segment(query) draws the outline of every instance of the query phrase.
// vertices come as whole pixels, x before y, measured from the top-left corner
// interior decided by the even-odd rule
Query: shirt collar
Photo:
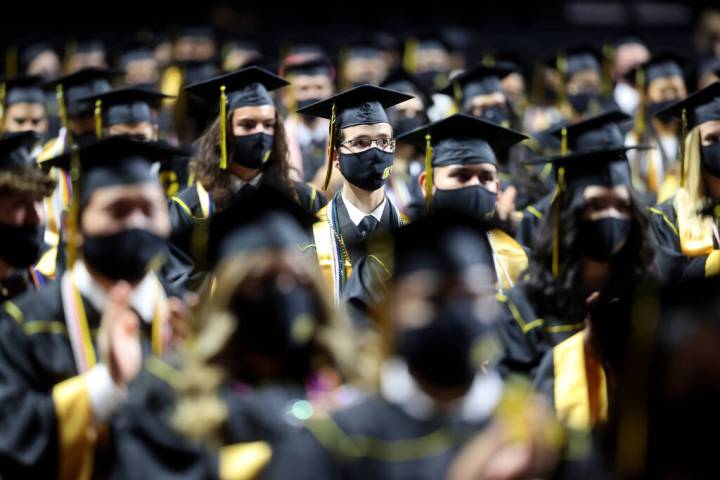
[[[156,307],[161,297],[165,295],[154,273],[149,272],[133,290],[130,296],[130,305],[140,316],[146,323],[151,323],[154,316]],[[83,261],[79,260],[74,263],[72,273],[74,282],[79,291],[90,303],[98,312],[103,312],[108,301],[109,297],[108,293],[92,276],[87,269]]]
[[[386,197],[384,197],[381,203],[373,211],[368,214],[364,213],[354,205],[342,194],[342,198],[351,220],[354,225],[358,226],[364,217],[368,215],[372,215],[380,224],[384,211],[387,201]]]
[[[245,181],[238,177],[234,175],[231,176],[230,187],[233,193],[237,193],[246,185],[252,185],[253,187],[257,187],[259,183],[262,178],[262,172],[259,172],[257,175],[248,181]]]
[[[380,375],[380,392],[386,400],[400,407],[411,417],[422,420],[427,420],[438,414],[433,399],[422,390],[409,372],[407,365],[404,360],[398,357],[392,357],[383,363]],[[467,422],[479,422],[489,417],[498,405],[503,393],[503,382],[496,372],[492,371],[487,373],[478,373],[475,377],[468,392],[451,406],[449,415]]]

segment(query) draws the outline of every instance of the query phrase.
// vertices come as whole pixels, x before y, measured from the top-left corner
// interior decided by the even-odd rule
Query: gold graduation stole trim
[[[92,476],[94,465],[94,452],[98,437],[98,432],[94,425],[92,409],[86,377],[77,375],[53,386],[52,395],[57,420],[59,465],[58,478],[62,480],[89,480]]]
[[[711,277],[720,274],[720,250],[713,250],[708,256],[705,263],[705,277]]]
[[[490,244],[492,249],[498,284],[500,292],[513,287],[519,278],[521,273],[527,268],[528,262],[527,254],[521,246],[510,236],[504,232],[498,229],[493,229],[487,233]]]
[[[103,135],[102,109],[102,100],[98,99],[95,103],[95,107],[94,114],[95,122],[96,138],[101,139]]]
[[[430,211],[431,206],[432,202],[432,186],[433,182],[432,175],[432,158],[433,148],[431,144],[431,135],[427,134],[425,137],[426,142],[425,165],[425,205],[426,211]]]
[[[579,430],[588,430],[598,423],[607,420],[607,383],[604,370],[597,358],[585,347],[586,335],[582,330],[553,348],[554,384],[554,400],[557,416],[561,422],[572,429]]]
[[[220,449],[219,460],[220,480],[247,480],[257,478],[269,462],[272,456],[272,450],[269,444],[261,441],[256,442],[242,443],[225,446]]]
[[[336,302],[339,302],[340,289],[338,275],[339,260],[337,257],[336,239],[329,220],[328,205],[326,205],[317,214],[321,220],[313,225],[313,233],[318,261],[319,268],[326,283],[332,290]],[[345,278],[349,277],[352,271],[352,266],[348,257],[343,254],[343,259]]]

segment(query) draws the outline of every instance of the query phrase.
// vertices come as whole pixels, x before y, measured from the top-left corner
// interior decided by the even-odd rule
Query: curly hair
[[[551,311],[561,317],[578,318],[585,314],[585,298],[581,276],[581,246],[577,240],[581,218],[585,204],[580,189],[574,190],[570,189],[558,197],[560,213],[559,222],[561,226],[559,240],[559,273],[557,279],[552,274],[553,240],[554,221],[544,221],[537,235],[527,269],[524,275],[528,299],[543,311]],[[630,188],[631,204],[631,228],[628,239],[622,250],[612,257],[608,287],[621,292],[649,273],[654,257],[654,243],[649,230],[650,221],[649,213],[636,193]],[[546,213],[546,218],[553,219],[555,202],[553,202]]]
[[[208,192],[212,193],[214,200],[225,198],[229,195],[229,189],[232,173],[228,170],[221,169],[219,164],[221,155],[219,140],[220,136],[220,117],[218,116],[215,120],[198,139],[195,143],[198,152],[191,162],[190,167],[196,178]],[[275,115],[274,137],[273,146],[269,157],[263,168],[264,182],[268,182],[281,189],[291,189],[293,185],[289,177],[289,154],[284,123],[277,111]],[[227,115],[226,127],[227,131],[227,154],[230,162],[235,152],[235,146],[232,140],[234,136],[232,130],[232,110]]]
[[[193,342],[184,352],[184,367],[176,385],[179,397],[173,425],[181,432],[191,438],[216,446],[222,443],[223,427],[227,418],[227,408],[219,396],[219,388],[231,375],[236,367],[239,324],[232,306],[254,282],[264,276],[279,259],[299,270],[310,278],[310,288],[319,303],[318,320],[319,327],[315,330],[309,347],[310,357],[300,369],[296,364],[290,367],[295,380],[301,384],[309,373],[328,367],[335,370],[345,381],[352,381],[362,375],[355,366],[356,360],[351,326],[345,317],[339,316],[333,307],[319,274],[301,253],[287,252],[279,254],[275,249],[262,252],[255,252],[251,255],[242,254],[232,258],[221,265],[218,271],[215,292],[202,304],[197,317],[203,322]]]
[[[18,168],[0,171],[0,196],[17,196],[15,195],[27,196],[35,200],[40,200],[51,195],[56,185],[56,181],[50,177],[47,173],[36,167],[32,166],[25,166]]]

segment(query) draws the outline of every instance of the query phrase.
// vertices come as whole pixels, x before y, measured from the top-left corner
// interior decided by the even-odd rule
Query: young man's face
[[[100,188],[94,191],[82,213],[81,222],[81,230],[84,235],[107,235],[130,229],[141,229],[150,231],[162,237],[167,237],[170,232],[170,221],[165,197],[159,184],[147,182],[130,185],[119,185]]]
[[[259,106],[251,106],[241,107],[234,110],[232,116],[232,131],[234,136],[238,137],[260,133],[265,133],[269,135],[274,135],[276,120],[276,110],[274,106],[270,105],[263,105]]]
[[[8,106],[4,119],[3,131],[11,133],[27,131],[32,131],[41,136],[47,133],[48,129],[48,122],[45,108],[42,104],[34,103],[19,103]]]
[[[497,174],[497,170],[496,166],[489,163],[479,163],[477,164],[440,166],[433,168],[433,191],[438,188],[444,190],[453,190],[478,185],[494,193],[498,193],[500,184]],[[419,179],[421,190],[424,192],[425,173],[423,172]]]
[[[292,85],[296,101],[301,101],[309,99],[316,99],[327,98],[333,94],[333,87],[331,79],[325,75],[298,75],[293,78]]]
[[[44,224],[45,216],[42,201],[29,195],[11,195],[0,195],[0,223],[7,225],[20,227],[27,226],[38,226]]]
[[[392,126],[388,123],[379,123],[368,125],[359,125],[348,127],[342,130],[341,135],[341,143],[339,147],[340,153],[350,154],[353,153],[360,153],[378,145],[377,141],[381,143],[391,141],[393,136]]]
[[[140,139],[144,141],[156,141],[158,137],[157,134],[157,126],[145,121],[146,122],[142,122],[131,124],[118,124],[107,127],[104,132],[106,137],[119,136],[125,136]]]

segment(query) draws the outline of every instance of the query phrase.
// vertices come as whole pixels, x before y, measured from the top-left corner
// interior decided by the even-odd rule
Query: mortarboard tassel
[[[611,97],[613,93],[612,67],[615,54],[615,50],[612,45],[605,43],[602,48],[602,84],[604,96]]]
[[[558,106],[563,107],[567,104],[567,94],[566,90],[567,78],[567,57],[563,54],[558,54],[556,61],[556,67],[560,75],[559,76],[558,101]]]
[[[680,158],[680,186],[684,185],[685,173],[685,159],[686,151],[685,144],[687,133],[687,112],[686,108],[683,108],[681,114],[681,125]]]
[[[428,132],[425,137],[426,141],[425,164],[425,205],[426,211],[430,211],[432,200],[432,166],[431,162],[432,158],[432,153],[433,149],[431,143],[431,136]]]
[[[333,103],[331,112],[331,116],[329,128],[329,136],[327,152],[328,162],[325,177],[323,184],[323,190],[326,191],[328,187],[331,178],[334,158],[336,137],[335,139],[336,121],[336,104]]]
[[[66,250],[67,252],[67,261],[68,269],[72,268],[77,258],[77,233],[79,221],[79,190],[80,166],[79,153],[77,149],[73,148],[70,161],[70,175],[72,190],[72,195],[69,207],[68,233]]]
[[[496,63],[493,53],[488,52],[483,55],[482,62],[482,64],[488,67],[494,67]]]
[[[639,143],[646,130],[645,120],[645,107],[643,97],[644,99],[645,79],[645,71],[643,68],[639,68],[636,74],[636,84],[635,86],[640,98],[636,114],[635,123],[635,130],[637,134]]]
[[[6,109],[5,101],[6,97],[6,82],[0,82],[0,132],[2,129],[2,125],[4,125],[4,117]]]
[[[567,130],[566,126],[561,129],[561,155],[565,157],[568,153],[568,145]]]
[[[102,139],[103,134],[102,113],[102,100],[98,99],[95,103],[95,108],[94,112],[96,136],[98,139]]]
[[[222,85],[220,88],[220,140],[219,138],[221,155],[219,167],[224,170],[227,169],[227,105],[226,86]]]
[[[403,67],[407,72],[412,73],[416,73],[417,67],[417,60],[418,40],[414,38],[408,38],[405,44],[405,48],[403,58]]]
[[[453,96],[456,109],[457,112],[461,112],[462,90],[460,83],[460,82],[456,81],[454,82],[453,83]]]
[[[10,78],[16,76],[18,73],[18,50],[16,46],[12,46],[7,49],[5,59],[5,72],[6,78]]]

